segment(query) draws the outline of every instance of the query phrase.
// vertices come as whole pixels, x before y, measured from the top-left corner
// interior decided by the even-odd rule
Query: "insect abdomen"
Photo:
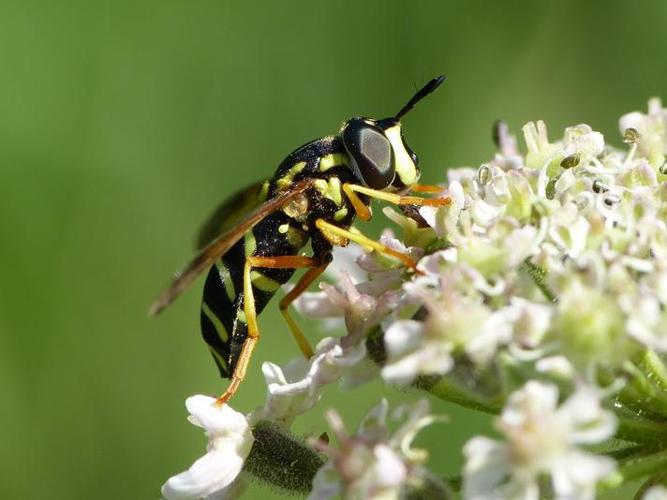
[[[247,337],[247,327],[244,309],[243,273],[246,257],[250,255],[265,256],[296,255],[308,241],[308,235],[290,223],[291,219],[282,212],[276,212],[263,220],[242,239],[235,244],[209,271],[204,288],[200,318],[202,335],[209,347],[223,378],[231,378],[244,342]],[[281,285],[288,281],[294,273],[293,269],[252,268],[251,276],[256,313],[260,313]]]

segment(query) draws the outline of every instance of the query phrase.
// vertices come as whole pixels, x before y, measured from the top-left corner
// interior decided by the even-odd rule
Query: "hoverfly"
[[[345,122],[337,135],[320,138],[303,145],[285,158],[271,179],[248,187],[221,204],[202,228],[198,240],[198,253],[173,280],[150,308],[149,315],[156,315],[170,304],[205,269],[210,268],[204,287],[200,316],[201,331],[223,378],[231,378],[231,383],[217,402],[221,406],[234,395],[245,376],[251,355],[259,339],[257,317],[280,286],[288,281],[298,267],[308,269],[299,281],[280,301],[279,307],[302,353],[308,358],[313,355],[313,350],[288,311],[288,307],[324,270],[331,261],[333,246],[344,246],[352,241],[397,259],[407,267],[416,270],[416,263],[409,257],[365,236],[351,227],[355,215],[366,222],[371,218],[370,199],[375,198],[408,208],[421,205],[439,206],[449,204],[449,197],[427,198],[407,195],[411,192],[440,193],[441,187],[418,185],[420,174],[417,155],[407,146],[402,133],[400,120],[415,104],[438,88],[446,77],[438,76],[421,88],[395,116],[379,120],[357,116]],[[301,255],[301,251],[310,240],[312,256]]]

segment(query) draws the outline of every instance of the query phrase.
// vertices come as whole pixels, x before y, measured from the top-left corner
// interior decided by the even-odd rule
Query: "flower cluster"
[[[236,478],[253,444],[252,426],[266,420],[288,430],[295,418],[317,405],[323,385],[338,383],[348,389],[378,377],[389,384],[412,385],[442,399],[499,414],[495,421],[502,440],[474,437],[464,446],[462,493],[465,499],[535,499],[548,495],[561,499],[587,499],[631,480],[648,479],[645,498],[663,498],[667,477],[667,369],[664,364],[667,343],[667,111],[655,98],[646,114],[634,112],[620,118],[620,133],[626,146],[619,150],[606,143],[602,134],[583,124],[567,128],[561,140],[550,142],[543,121],[524,125],[525,155],[504,124],[497,125],[498,154],[479,168],[449,169],[442,192],[451,202],[439,207],[425,206],[399,212],[386,207],[384,212],[400,229],[400,238],[391,230],[383,232],[381,243],[416,260],[417,272],[407,269],[390,257],[352,247],[337,253],[330,270],[335,284],[321,284],[321,291],[304,294],[296,304],[302,315],[323,319],[330,330],[341,329],[344,335],[322,339],[311,360],[295,360],[282,367],[268,362],[262,367],[269,392],[264,406],[245,417],[224,406],[221,410],[200,398],[187,400],[194,423],[207,429],[210,451],[188,471],[170,480],[162,490],[166,498],[223,496],[243,482]],[[387,428],[387,405],[384,401],[366,416],[355,435],[349,436],[335,412],[327,416],[339,446],[316,443],[310,447],[322,463],[313,480],[312,498],[399,498],[412,486],[445,496],[460,482],[443,483],[425,468],[426,450],[414,450],[409,445],[417,430],[435,420],[424,401],[415,405],[404,425],[392,434]]]
[[[320,442],[315,445],[327,454],[329,459],[317,473],[313,481],[313,488],[309,500],[327,499],[340,496],[351,499],[384,498],[398,498],[402,491],[408,489],[414,484],[430,481],[440,488],[444,488],[435,477],[431,477],[420,466],[427,456],[424,450],[411,448],[411,443],[419,430],[437,419],[428,413],[429,405],[426,400],[420,400],[415,405],[399,407],[394,411],[394,418],[406,420],[393,434],[389,433],[387,426],[388,403],[384,399],[363,418],[355,435],[349,436],[338,414],[334,411],[328,412],[327,419],[339,443],[339,449]]]
[[[613,471],[615,462],[609,457],[597,456],[581,450],[578,445],[598,443],[613,436],[616,426],[616,420],[613,414],[601,409],[597,395],[591,392],[591,388],[580,388],[558,408],[558,391],[556,387],[531,380],[520,390],[511,395],[498,422],[498,430],[507,438],[507,442],[497,442],[484,437],[477,437],[470,440],[463,450],[466,457],[464,493],[466,498],[477,500],[496,498],[539,498],[538,478],[542,475],[550,475],[552,479],[552,490],[556,498],[593,498],[595,483]]]

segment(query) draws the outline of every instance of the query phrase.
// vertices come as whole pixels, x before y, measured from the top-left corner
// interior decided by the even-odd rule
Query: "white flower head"
[[[587,286],[579,279],[575,277],[567,282],[559,294],[559,302],[555,305],[553,318],[548,336],[552,340],[558,343],[562,353],[586,376],[593,374],[590,370],[599,363],[609,366],[616,366],[626,360],[632,353],[628,345],[629,341],[625,331],[624,317],[617,302],[614,297],[604,293],[595,287]]]
[[[188,470],[170,478],[162,487],[162,494],[167,500],[178,499],[213,498],[225,498],[228,490],[241,471],[244,461],[250,452],[254,439],[248,421],[244,415],[235,411],[228,405],[218,406],[215,399],[207,396],[197,395],[186,399],[186,406],[190,414],[189,419],[191,423],[204,429],[208,438],[207,453],[193,464]]]
[[[595,455],[582,450],[578,446],[600,443],[613,436],[616,428],[616,420],[613,414],[601,409],[598,391],[582,385],[562,405],[558,406],[558,389],[554,386],[531,381],[510,397],[496,425],[508,441],[501,442],[482,437],[475,437],[465,445],[464,495],[469,500],[522,498],[538,500],[539,496],[538,478],[542,475],[550,476],[555,498],[565,500],[594,498],[596,483],[614,470],[615,465],[612,459]]]
[[[345,270],[341,270],[338,282],[336,286],[326,283],[319,284],[323,292],[303,294],[296,302],[296,308],[306,316],[316,318],[325,318],[339,321],[342,317],[348,336],[347,344],[360,342],[372,328],[380,322],[384,316],[395,308],[402,294],[400,283],[400,270],[390,270],[380,273],[382,277],[376,279],[355,284]],[[329,324],[333,327],[338,325]]]
[[[454,344],[429,335],[423,322],[412,320],[397,320],[385,332],[384,339],[387,356],[387,360],[381,372],[384,380],[391,383],[404,384],[410,384],[418,375],[441,375],[447,373],[453,365],[452,352]]]
[[[352,499],[381,498],[397,498],[402,484],[408,473],[407,466],[399,455],[384,442],[387,436],[386,422],[387,412],[387,402],[383,399],[380,404],[373,408],[363,419],[355,436],[349,436],[340,417],[335,411],[328,411],[326,416],[332,430],[340,444],[338,449],[319,444],[320,446],[331,458],[317,473],[313,482],[313,489],[308,500],[322,500],[339,496]]]
[[[252,415],[252,420],[267,419],[288,426],[293,422],[294,418],[312,408],[320,399],[320,390],[323,386],[342,380],[350,387],[367,381],[376,371],[373,366],[366,363],[366,353],[365,344],[361,343],[343,347],[340,339],[328,337],[318,343],[314,354],[310,359],[296,358],[282,367],[266,361],[262,366],[262,369],[267,386],[267,397],[264,407]]]
[[[337,448],[321,443],[316,444],[331,458],[317,473],[313,482],[313,490],[309,496],[310,500],[322,500],[342,496],[347,499],[398,499],[402,488],[411,474],[419,471],[419,466],[426,458],[425,451],[411,449],[411,442],[421,428],[439,419],[428,413],[429,407],[428,402],[423,400],[414,405],[396,408],[395,417],[401,419],[408,415],[406,420],[392,436],[387,427],[388,406],[386,400],[382,400],[379,404],[372,408],[362,420],[355,434],[350,436],[336,411],[328,411],[326,416],[339,444]]]
[[[387,354],[387,359],[381,373],[384,380],[391,383],[406,384],[411,382],[420,375],[442,375],[448,372],[453,365],[453,353],[465,354],[474,362],[480,364],[485,362],[495,353],[498,346],[508,342],[511,336],[510,316],[503,310],[494,311],[484,304],[480,295],[474,287],[470,285],[467,294],[461,286],[467,280],[458,267],[442,274],[438,296],[424,287],[414,286],[408,287],[410,294],[422,299],[427,314],[425,321],[407,320],[397,320],[390,324],[385,331],[384,341]]]

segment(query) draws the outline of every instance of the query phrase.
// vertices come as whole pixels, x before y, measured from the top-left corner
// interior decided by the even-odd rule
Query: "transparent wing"
[[[196,278],[201,272],[209,268],[214,262],[228,251],[238,241],[261,220],[274,211],[279,209],[296,196],[306,190],[313,183],[314,179],[306,179],[297,183],[289,189],[262,204],[240,221],[231,229],[221,234],[201,250],[174,278],[171,283],[153,303],[149,309],[149,316],[153,316],[159,313],[174,301]]]
[[[232,196],[224,200],[211,215],[202,226],[197,236],[196,243],[196,249],[200,250],[223,233],[231,229],[247,214],[259,207],[265,200],[258,196],[264,183],[263,181],[259,181],[237,192]]]

